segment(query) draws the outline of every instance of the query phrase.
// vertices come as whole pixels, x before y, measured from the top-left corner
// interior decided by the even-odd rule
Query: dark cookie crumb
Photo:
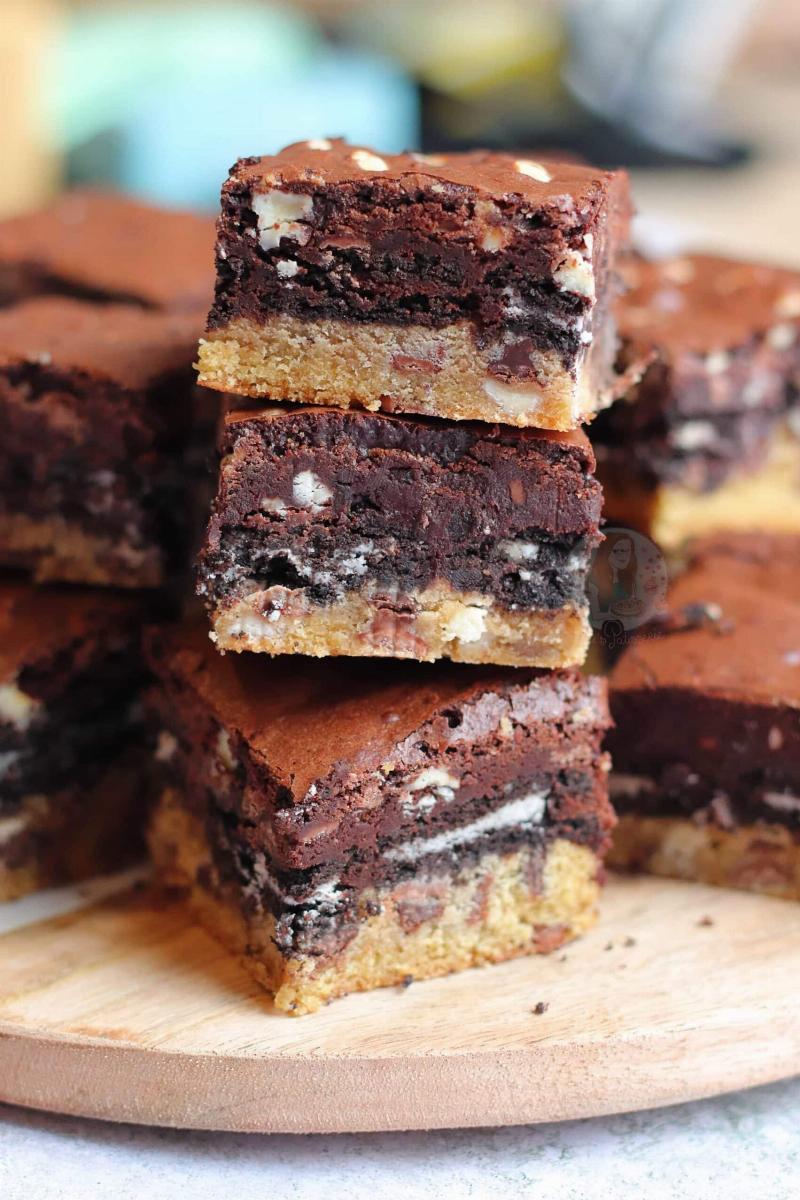
[[[538,1001],[531,1011],[535,1015],[542,1015],[547,1011],[549,1007],[549,1003],[542,1001]]]

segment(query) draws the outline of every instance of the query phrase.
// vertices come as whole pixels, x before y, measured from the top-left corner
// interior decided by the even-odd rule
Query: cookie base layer
[[[687,818],[655,817],[622,814],[614,833],[613,846],[607,860],[608,865],[617,869],[643,871],[655,875],[762,893],[785,899],[800,900],[800,839],[785,825],[758,823],[727,830],[712,825],[699,825]]]
[[[800,533],[800,440],[785,433],[777,439],[765,464],[751,473],[737,473],[713,492],[702,494],[676,485],[665,485],[652,489],[630,482],[626,484],[599,466],[598,475],[604,491],[604,514],[607,524],[628,526],[644,532],[666,551],[676,550],[691,537],[699,537],[723,530],[727,532],[749,531],[757,528],[765,533]]]
[[[573,608],[529,612],[510,611],[492,607],[491,598],[477,593],[460,593],[442,587],[403,597],[404,609],[398,612],[374,598],[353,591],[331,605],[314,605],[296,591],[276,586],[212,611],[213,639],[219,650],[248,651],[272,654],[299,654],[313,656],[391,657],[430,662],[446,657],[455,662],[553,668],[583,664],[591,635],[586,610]]]
[[[118,869],[135,860],[143,849],[142,838],[145,804],[143,779],[135,770],[112,768],[105,772],[86,795],[37,795],[29,798],[18,813],[0,817],[0,901],[15,899],[47,887],[59,886]]]
[[[37,583],[59,582],[130,588],[148,588],[158,586],[164,582],[164,565],[158,548],[142,549],[126,545],[122,540],[91,535],[59,517],[37,520],[23,514],[0,514],[0,561],[2,565],[31,571]]]
[[[151,851],[163,883],[188,891],[189,902],[201,923],[238,955],[260,984],[273,995],[276,1008],[292,1015],[311,1013],[336,996],[433,977],[526,954],[548,952],[587,930],[595,922],[599,888],[600,861],[590,849],[561,839],[550,845],[544,865],[541,894],[532,892],[528,856],[524,850],[505,855],[489,855],[456,875],[421,882],[438,885],[441,898],[438,916],[406,929],[396,902],[410,883],[364,891],[359,905],[364,917],[356,935],[343,949],[330,956],[282,956],[274,943],[275,918],[270,914],[244,912],[218,878],[201,821],[184,809],[176,793],[167,791],[156,811],[150,830]]]
[[[472,323],[463,321],[438,329],[411,324],[358,323],[332,319],[306,320],[275,314],[262,323],[240,317],[208,334],[199,346],[199,382],[206,387],[247,396],[338,407],[413,413],[458,420],[472,420],[563,431],[574,429],[606,404],[586,362],[575,379],[554,351],[534,351],[529,358],[537,379],[510,385],[491,375],[489,355],[478,348]]]

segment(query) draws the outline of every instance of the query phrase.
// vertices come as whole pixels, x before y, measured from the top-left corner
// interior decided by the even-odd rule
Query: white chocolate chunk
[[[788,813],[800,811],[800,796],[787,792],[766,791],[762,797],[764,802],[771,808],[777,811]]]
[[[670,440],[676,448],[686,451],[696,450],[712,444],[716,435],[715,428],[711,422],[703,420],[689,420],[684,423],[670,435]]]
[[[422,771],[409,786],[409,790],[414,792],[429,788],[443,787],[456,790],[460,787],[460,780],[455,777],[440,767],[429,767]]]
[[[299,272],[299,265],[293,260],[279,260],[276,264],[276,270],[279,277],[284,278],[292,278]]]
[[[705,362],[705,366],[708,373],[713,375],[723,373],[730,365],[730,355],[724,350],[715,351],[706,356]]]
[[[539,546],[535,543],[528,542],[517,539],[506,539],[498,542],[498,550],[507,557],[513,561],[518,562],[535,560],[538,556],[539,552]]]
[[[310,218],[313,212],[313,199],[305,194],[286,192],[274,189],[265,193],[252,195],[251,206],[257,217],[259,242],[262,249],[269,250],[277,247],[283,238],[294,240],[304,245],[310,237],[310,229],[299,221]]]
[[[559,267],[554,272],[554,279],[560,290],[592,299],[595,297],[595,286],[593,269],[591,261],[576,251],[568,251]]]
[[[420,153],[415,152],[411,154],[411,158],[415,161],[427,166],[441,166],[445,165],[446,160],[444,156],[440,155]]]
[[[547,183],[551,181],[552,177],[549,171],[540,163],[532,160],[522,159],[515,160],[515,169],[521,174],[543,183]]]
[[[487,614],[484,608],[453,601],[442,606],[444,621],[442,628],[442,636],[446,639],[458,640],[463,643],[471,643],[479,641],[484,634]]]
[[[306,142],[306,148],[317,151],[330,151],[332,148],[332,142],[328,139],[322,138],[320,139],[311,139]]]
[[[0,686],[0,720],[7,722],[14,725],[21,730],[27,729],[41,707],[41,703],[25,693],[13,682]]]
[[[283,516],[286,511],[286,505],[284,501],[278,498],[266,497],[259,502],[259,508],[263,511],[278,516]]]
[[[773,327],[768,330],[766,337],[767,342],[772,348],[780,351],[789,349],[794,343],[798,334],[798,329],[788,323],[783,323]]]
[[[356,164],[360,168],[365,171],[377,172],[388,171],[389,167],[385,160],[370,151],[362,149],[358,149],[352,153],[351,158]]]
[[[800,291],[791,291],[783,294],[778,300],[775,305],[775,310],[776,315],[787,318],[800,316]]]
[[[229,736],[225,729],[220,729],[218,733],[216,744],[217,758],[226,770],[231,771],[235,769],[236,765],[236,760],[233,753]]]
[[[293,480],[293,499],[297,505],[315,510],[320,508],[332,499],[332,491],[312,472],[307,470],[298,473]]]
[[[512,414],[534,413],[540,405],[542,398],[542,389],[536,385],[516,386],[505,384],[495,379],[487,379],[484,384],[484,390],[487,394],[499,407]]]

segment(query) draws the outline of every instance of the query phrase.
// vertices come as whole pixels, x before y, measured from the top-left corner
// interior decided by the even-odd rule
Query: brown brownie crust
[[[124,301],[150,308],[194,308],[208,304],[213,293],[214,279],[213,260],[214,224],[211,219],[190,212],[160,208],[116,193],[80,189],[67,193],[45,209],[0,222],[0,303],[14,303],[38,295],[55,294],[103,302]]]

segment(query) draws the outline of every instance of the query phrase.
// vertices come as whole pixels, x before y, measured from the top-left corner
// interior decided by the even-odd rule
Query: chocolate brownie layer
[[[388,898],[409,932],[441,915],[446,892],[483,863],[522,854],[529,874],[526,892],[539,895],[550,849],[565,842],[576,849],[583,868],[605,851],[612,818],[606,797],[606,765],[598,745],[608,720],[603,682],[571,672],[510,672],[386,664],[378,677],[368,663],[310,663],[298,674],[284,658],[267,665],[252,656],[216,656],[201,628],[155,635],[149,656],[163,684],[152,700],[163,730],[159,746],[170,786],[155,837],[157,858],[165,864],[202,859],[203,872],[187,884],[205,890],[207,903],[235,904],[244,921],[269,918],[273,946],[286,962],[314,975],[326,970],[359,938],[376,895]],[[202,841],[203,851],[180,845],[176,821],[190,842]],[[394,980],[392,963],[387,961],[385,983]],[[353,988],[334,985],[327,995]]]
[[[591,430],[601,480],[607,491],[606,516],[611,522],[635,525],[670,546],[678,538],[694,532],[703,533],[727,521],[740,528],[739,509],[750,525],[763,524],[765,528],[800,528],[800,491],[797,486],[800,447],[790,425],[800,378],[800,273],[708,256],[694,256],[655,263],[633,260],[625,267],[630,289],[616,306],[622,343],[619,367],[623,376],[634,379],[624,400],[602,414]],[[770,510],[768,487],[760,504],[758,488],[761,474],[774,482],[787,458],[788,496]]]
[[[386,655],[432,659],[442,652],[465,661],[507,661],[530,665],[555,665],[581,661],[588,636],[585,613],[585,581],[592,550],[599,540],[600,490],[592,476],[593,456],[583,435],[554,435],[479,424],[452,425],[419,419],[329,410],[266,409],[256,413],[232,413],[227,418],[219,490],[200,562],[200,592],[206,597],[220,648]],[[497,623],[526,632],[515,647],[502,646]],[[548,629],[548,646],[537,645],[529,635],[534,617]],[[554,621],[563,620],[580,643],[560,644]],[[429,613],[437,603],[445,610],[438,631]],[[342,610],[362,618],[339,630]]]
[[[201,380],[209,385],[254,396],[502,421],[512,424],[570,429],[610,398],[614,336],[608,301],[615,295],[614,262],[625,232],[627,196],[624,176],[573,164],[545,163],[486,152],[440,156],[404,155],[382,156],[335,141],[297,143],[273,157],[239,160],[224,187],[218,241],[216,299],[209,318],[209,339],[201,349]]]
[[[134,853],[139,844],[144,805],[143,728],[136,701],[145,676],[139,649],[139,630],[146,613],[141,601],[113,595],[55,588],[42,590],[23,583],[6,581],[0,583],[0,898],[104,868]]]
[[[48,298],[31,301],[0,313],[0,415],[4,432],[0,453],[0,564],[29,569],[37,579],[110,584],[118,586],[152,586],[162,582],[175,556],[186,503],[182,455],[194,444],[194,385],[191,368],[197,329],[197,316],[148,313],[130,306],[96,306],[72,300]]]
[[[63,196],[46,209],[0,222],[0,304],[15,303],[41,294],[60,295],[96,302],[127,302],[150,308],[195,308],[209,304],[214,284],[213,255],[214,221],[193,213],[159,208],[118,194],[78,189]]]
[[[701,872],[704,879],[800,896],[800,820],[800,607],[796,599],[800,582],[800,539],[751,536],[738,545],[735,538],[696,547],[688,573],[670,591],[668,616],[659,637],[657,629],[637,639],[624,653],[611,675],[612,710],[616,725],[607,742],[615,764],[611,795],[625,822],[616,861],[624,865],[648,865],[665,873]],[[777,862],[772,861],[769,848],[776,827],[781,845]],[[786,838],[795,847],[788,866],[784,863]]]

